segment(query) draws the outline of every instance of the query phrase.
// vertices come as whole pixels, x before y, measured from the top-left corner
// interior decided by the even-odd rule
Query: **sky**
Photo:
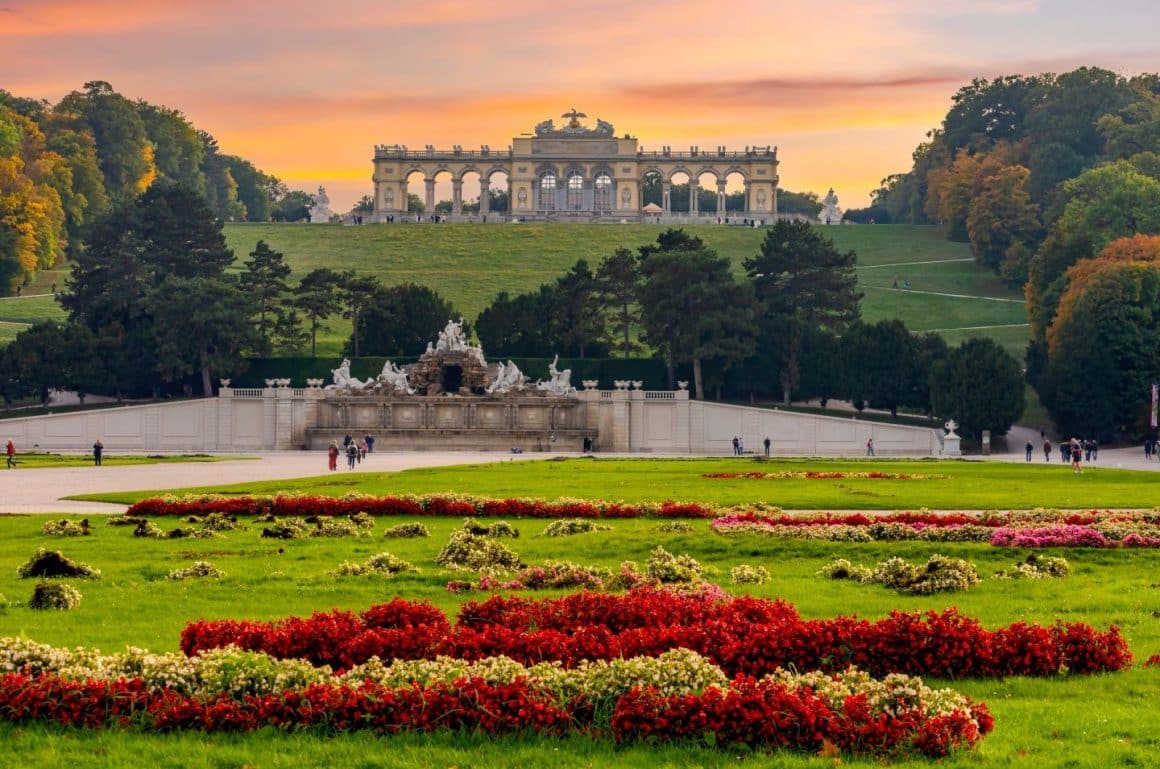
[[[346,210],[373,189],[371,160],[375,144],[507,147],[513,137],[574,107],[638,138],[643,148],[778,146],[782,188],[800,192],[835,190],[843,208],[864,206],[882,178],[909,169],[913,149],[945,114],[957,89],[975,77],[1067,71],[1079,66],[1101,66],[1127,75],[1160,70],[1160,17],[1152,0],[1121,0],[1107,5],[1086,0],[833,0],[791,3],[780,0],[583,0],[555,4],[541,0],[346,0],[333,4],[312,0],[0,0],[0,87],[18,95],[55,101],[91,80],[105,80],[125,96],[179,109],[198,127],[215,135],[223,152],[244,157],[298,190],[326,186],[334,211]]]

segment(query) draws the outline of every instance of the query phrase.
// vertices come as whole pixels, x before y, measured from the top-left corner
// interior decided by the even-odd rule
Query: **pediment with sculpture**
[[[536,124],[534,131],[537,137],[611,137],[615,134],[613,124],[597,118],[595,129],[581,123],[579,118],[587,118],[586,113],[580,112],[574,108],[560,116],[569,120],[564,126],[556,127],[552,118]]]

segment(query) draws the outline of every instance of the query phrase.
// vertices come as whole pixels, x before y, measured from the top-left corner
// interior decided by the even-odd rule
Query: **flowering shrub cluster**
[[[967,561],[935,554],[931,556],[926,564],[914,565],[901,558],[893,557],[877,564],[873,569],[851,563],[845,559],[839,559],[823,567],[817,574],[833,579],[848,579],[864,583],[880,584],[905,594],[931,594],[937,592],[952,592],[966,590],[980,581],[975,567]]]
[[[171,580],[183,580],[193,578],[222,578],[226,574],[208,561],[197,561],[189,567],[171,571],[166,577]]]
[[[656,527],[656,530],[661,533],[689,533],[694,531],[694,527],[690,524],[684,521],[675,520],[663,523]]]
[[[473,518],[469,517],[464,520],[462,529],[473,535],[496,538],[519,538],[519,531],[508,522],[502,520],[487,524],[481,523]]]
[[[501,580],[486,574],[476,583],[460,580],[455,580],[448,583],[447,590],[456,593],[476,590],[483,591],[506,590],[531,590],[577,588],[596,590],[602,589],[611,576],[610,570],[597,567],[587,567],[563,561],[545,561],[542,565],[525,567],[516,572],[510,580]]]
[[[73,521],[68,519],[49,520],[42,526],[41,533],[50,536],[62,536],[66,537],[79,536],[87,536],[91,535],[91,531],[88,519],[83,519],[80,521]]]
[[[387,538],[420,538],[431,537],[430,532],[426,526],[420,522],[406,523],[400,524],[387,528],[384,532],[383,536]]]
[[[363,512],[371,516],[421,516],[541,518],[546,519],[571,518],[625,518],[650,517],[673,518],[711,518],[719,514],[719,508],[710,504],[671,501],[632,503],[563,498],[552,501],[528,498],[495,499],[470,495],[443,494],[427,495],[372,496],[353,494],[338,498],[309,495],[291,495],[268,497],[244,497],[205,495],[155,497],[139,501],[130,507],[125,515],[133,517],[202,515],[215,512],[238,516],[243,515],[287,517],[303,517],[315,515],[343,516]]]
[[[783,538],[862,542],[908,540],[989,542],[993,545],[1007,547],[1109,547],[1113,546],[1160,547],[1160,513],[1099,511],[1073,512],[1047,510],[971,513],[933,513],[926,510],[874,514],[862,513],[824,513],[793,515],[775,511],[731,511],[713,520],[710,528],[718,534],[753,533]]]
[[[603,531],[612,530],[610,526],[597,523],[590,519],[571,518],[553,521],[542,531],[541,536],[552,537],[558,537],[569,536],[596,531]]]
[[[831,471],[782,471],[778,472],[728,472],[706,473],[701,476],[707,479],[867,479],[912,480],[945,479],[949,476],[941,475],[896,473],[875,471],[863,472]]]
[[[709,601],[703,592],[688,597],[646,587],[623,595],[583,591],[552,600],[497,596],[464,604],[454,627],[436,608],[397,599],[358,615],[337,611],[267,623],[243,621],[197,621],[184,628],[180,646],[187,655],[232,644],[241,648],[346,669],[372,659],[431,659],[439,655],[474,660],[504,654],[524,664],[555,660],[570,669],[582,661],[651,656],[682,647],[705,656],[731,677],[741,674],[762,676],[783,668],[837,672],[854,665],[876,676],[898,673],[949,678],[1108,672],[1129,666],[1132,657],[1117,627],[1102,632],[1080,623],[1041,626],[1019,623],[992,631],[951,608],[941,613],[896,612],[876,622],[846,616],[806,621],[786,602],[743,597],[728,599],[718,590]]]
[[[731,569],[731,584],[762,584],[769,579],[768,571],[762,566],[752,567],[754,566],[743,564]]]
[[[457,529],[451,533],[449,540],[436,557],[435,562],[451,570],[476,571],[492,570],[507,571],[518,569],[520,561],[518,554],[503,544],[490,537],[473,534],[465,529]]]
[[[998,579],[1016,578],[1031,579],[1060,578],[1067,576],[1070,572],[1070,564],[1065,558],[1059,557],[1044,556],[1032,553],[1024,560],[1015,564],[1011,570],[996,572],[992,577]]]
[[[55,609],[62,610],[70,610],[77,607],[81,600],[82,596],[78,590],[72,586],[64,583],[39,582],[35,587],[28,605],[30,609],[39,610]]]
[[[368,537],[374,524],[373,517],[357,513],[344,518],[337,518],[327,515],[316,515],[303,518],[274,518],[271,526],[263,528],[261,536],[265,538],[286,539],[295,539],[309,537],[328,537],[332,538],[351,537]]]
[[[43,547],[38,547],[30,559],[17,567],[17,574],[20,579],[39,578],[69,578],[100,579],[101,574],[100,570],[81,562],[77,562],[65,557],[61,551],[50,551]]]
[[[701,581],[704,569],[697,561],[687,554],[675,555],[667,551],[662,546],[658,546],[651,552],[646,564],[645,577],[663,584],[678,583],[695,583]]]
[[[378,575],[392,576],[404,572],[419,572],[418,567],[386,551],[370,556],[363,564],[347,561],[343,562],[336,570],[331,572],[331,576],[355,576]]]

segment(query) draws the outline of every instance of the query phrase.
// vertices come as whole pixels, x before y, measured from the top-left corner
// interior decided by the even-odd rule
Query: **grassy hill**
[[[518,294],[555,279],[582,257],[593,267],[620,247],[633,249],[655,240],[664,225],[449,225],[407,225],[348,227],[333,225],[231,224],[224,228],[227,240],[242,262],[260,239],[285,255],[296,277],[320,266],[378,276],[387,285],[409,281],[435,288],[471,320],[502,290]],[[856,251],[865,319],[901,318],[912,330],[938,330],[953,344],[973,334],[994,337],[1020,358],[1027,336],[1022,298],[974,263],[965,244],[948,242],[935,227],[873,225],[826,228],[826,233],[840,249]],[[43,272],[21,298],[0,299],[0,344],[12,338],[21,327],[44,318],[61,316],[49,290],[54,280],[63,288],[66,271]],[[740,275],[742,260],[756,253],[764,233],[759,229],[703,225],[685,227],[734,263]],[[320,352],[335,354],[348,330],[342,320],[332,320],[330,331],[320,341]]]

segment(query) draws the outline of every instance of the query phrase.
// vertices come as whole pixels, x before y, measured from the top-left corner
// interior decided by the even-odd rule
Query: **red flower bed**
[[[197,621],[184,628],[180,645],[186,655],[230,644],[282,658],[299,658],[345,670],[374,656],[384,659],[419,659],[443,655],[472,660],[503,654],[525,664],[554,659],[571,668],[581,661],[650,656],[683,646],[704,655],[730,675],[762,676],[779,669],[839,671],[852,664],[876,676],[897,673],[953,678],[1096,673],[1123,669],[1132,663],[1127,645],[1116,626],[1102,632],[1080,623],[1044,627],[1019,623],[990,632],[953,608],[942,612],[892,612],[889,617],[874,622],[843,616],[821,620],[802,620],[789,603],[749,598],[710,603],[651,590],[635,590],[624,596],[583,592],[556,599],[492,598],[481,603],[466,603],[454,628],[433,606],[409,604],[399,599],[358,616],[348,612],[317,613],[306,619],[292,617],[272,623],[237,621]]]
[[[0,679],[0,718],[13,723],[48,723],[90,728],[131,726],[161,732],[189,729],[207,732],[247,732],[266,727],[287,730],[312,728],[334,733],[365,730],[387,735],[404,731],[476,731],[495,736],[526,731],[559,736],[573,730],[592,733],[594,726],[592,705],[578,698],[565,709],[521,678],[509,684],[491,684],[477,677],[419,687],[391,688],[367,682],[357,687],[315,684],[303,689],[237,699],[225,694],[206,699],[184,696],[168,690],[148,691],[140,679],[106,682],[68,681],[53,675],[34,677],[10,673]],[[649,689],[633,689],[617,699],[611,718],[611,734],[618,741],[704,740],[711,734],[713,744],[724,747],[743,745],[758,749],[789,748],[815,752],[828,742],[852,754],[918,753],[934,757],[946,756],[953,748],[971,746],[993,728],[993,719],[983,703],[931,717],[914,707],[874,716],[864,694],[848,697],[838,712],[807,688],[793,689],[779,682],[738,677],[725,692],[713,686],[701,694],[664,697]]]
[[[673,502],[632,504],[582,500],[493,499],[481,497],[447,497],[435,495],[420,497],[380,497],[364,496],[339,498],[319,496],[234,497],[152,498],[142,500],[129,507],[125,515],[139,517],[152,517],[203,515],[218,512],[234,515],[273,515],[281,517],[305,517],[314,515],[347,516],[362,512],[375,516],[420,516],[550,518],[622,518],[655,517],[712,518],[720,512],[711,505],[691,502]]]

